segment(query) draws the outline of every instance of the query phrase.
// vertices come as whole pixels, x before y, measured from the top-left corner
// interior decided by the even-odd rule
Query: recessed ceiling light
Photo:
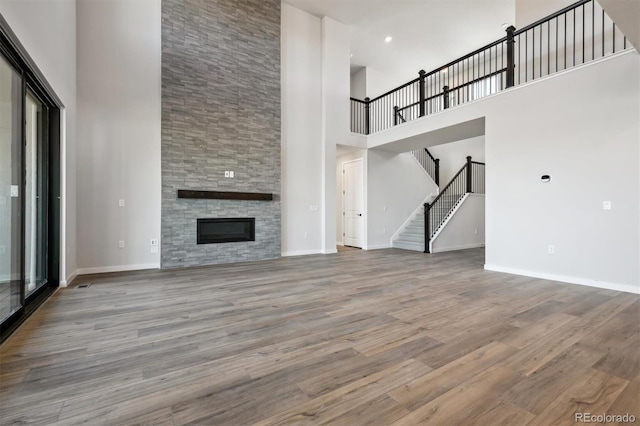
[[[386,38],[384,39],[386,43],[388,43],[392,41],[392,37],[390,36],[386,36],[388,37],[384,37]]]

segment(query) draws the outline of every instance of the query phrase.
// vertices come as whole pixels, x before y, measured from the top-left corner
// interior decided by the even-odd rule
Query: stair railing
[[[440,160],[435,158],[429,151],[427,148],[411,151],[412,154],[433,180],[439,188],[440,174]]]
[[[425,244],[424,253],[430,253],[430,243],[432,239],[449,216],[453,210],[467,193],[485,193],[485,163],[477,162],[472,161],[472,157],[468,156],[466,162],[451,180],[440,192],[436,198],[430,203],[424,203],[424,238]]]
[[[405,121],[409,121],[496,93],[505,89],[531,81],[605,56],[628,47],[626,38],[595,0],[581,0],[563,9],[519,30],[512,26],[508,27],[504,37],[430,72],[419,71],[417,78],[375,98],[362,101],[352,99],[352,112],[354,101],[362,102],[367,107],[359,107],[363,114],[351,118],[360,120],[359,124],[352,124],[352,129],[361,129],[360,133],[369,134],[390,128]],[[402,113],[402,121],[397,117]]]

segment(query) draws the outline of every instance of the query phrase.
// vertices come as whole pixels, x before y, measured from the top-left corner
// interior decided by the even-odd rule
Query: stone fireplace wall
[[[162,0],[162,223],[161,268],[170,268],[256,260],[279,257],[281,252],[280,171],[281,92],[280,87],[280,0]],[[220,218],[256,217],[256,242],[196,245],[196,218]],[[177,198],[177,189],[274,193],[274,201],[197,200]],[[225,178],[225,171],[234,171],[235,178]]]

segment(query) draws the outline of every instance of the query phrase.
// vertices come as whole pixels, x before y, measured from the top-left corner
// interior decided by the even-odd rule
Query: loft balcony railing
[[[519,30],[512,26],[506,29],[506,36],[430,72],[420,71],[417,78],[375,98],[362,100],[351,98],[351,132],[365,134],[375,133],[412,120],[491,95],[514,86],[526,83],[617,52],[628,48],[626,38],[595,0],[582,0]]]

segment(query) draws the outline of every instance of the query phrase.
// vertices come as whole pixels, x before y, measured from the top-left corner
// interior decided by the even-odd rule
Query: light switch
[[[612,210],[611,201],[603,201],[603,210]]]
[[[11,197],[19,197],[19,186],[17,185],[11,185],[10,193]]]
[[[229,178],[230,177],[230,173],[229,171],[225,171],[225,178]]]
[[[125,205],[125,200],[123,199],[119,199],[119,203],[118,201],[119,207],[124,207]]]
[[[230,171],[229,173],[229,177],[232,178],[234,178],[234,171]]]

